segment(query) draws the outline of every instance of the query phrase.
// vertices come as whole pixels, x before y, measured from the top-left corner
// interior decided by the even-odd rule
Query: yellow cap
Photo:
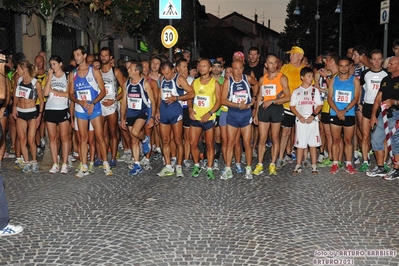
[[[304,53],[303,49],[298,46],[293,46],[290,51],[285,52],[288,54],[293,53],[297,53],[304,54]]]

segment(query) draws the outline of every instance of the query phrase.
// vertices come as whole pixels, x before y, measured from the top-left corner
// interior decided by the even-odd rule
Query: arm
[[[374,127],[377,122],[377,115],[376,117],[377,111],[380,107],[382,103],[382,93],[380,90],[377,94],[376,99],[375,97],[374,103],[372,109],[371,117],[369,122],[371,127]]]
[[[120,87],[122,88],[122,92],[126,83],[126,78],[124,78],[122,73],[119,68],[114,68],[114,74],[118,82]],[[116,96],[115,100],[118,101],[123,97],[123,94],[121,93]]]
[[[126,124],[126,120],[127,104],[127,93],[126,86],[125,84],[122,88],[122,92],[119,94],[122,94],[122,98],[120,110],[121,119],[121,123],[120,125],[123,130],[127,130]]]
[[[144,81],[144,88],[146,91],[151,102],[151,110],[150,119],[147,125],[146,126],[150,128],[152,128],[154,125],[154,120],[156,109],[155,100],[154,96],[150,83],[146,81]]]
[[[46,79],[46,83],[44,87],[44,93],[43,93],[45,97],[48,97],[51,89],[51,82],[53,74],[53,70],[50,68],[48,71],[48,79]]]
[[[36,119],[36,128],[38,128],[40,126],[41,120],[43,114],[44,106],[44,99],[43,94],[42,87],[40,82],[37,82],[36,85],[36,90],[38,95],[40,107],[39,108],[39,113],[37,118]]]
[[[249,83],[251,86],[253,94],[256,98],[257,95],[259,90],[259,84],[257,80],[255,80],[257,79],[251,76],[253,75],[249,76],[247,74],[247,79]]]
[[[100,92],[95,99],[91,102],[93,105],[97,103],[103,99],[105,97],[106,93],[105,86],[103,81],[102,76],[99,69],[93,68],[93,71],[94,77],[98,85]]]

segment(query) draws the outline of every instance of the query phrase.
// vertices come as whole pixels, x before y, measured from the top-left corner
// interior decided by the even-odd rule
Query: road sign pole
[[[388,44],[388,23],[385,23],[384,26],[384,34],[383,51],[383,58],[387,58]]]
[[[170,47],[172,48],[169,48],[169,61],[173,63],[173,53],[172,49],[174,48]],[[169,19],[169,25],[173,26],[172,25],[172,19]]]

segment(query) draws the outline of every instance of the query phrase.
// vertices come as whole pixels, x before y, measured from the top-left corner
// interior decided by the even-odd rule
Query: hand
[[[208,121],[209,121],[209,119],[211,116],[208,112],[201,117],[201,122],[204,123]]]
[[[263,102],[262,107],[265,109],[271,105],[272,103],[272,101],[265,101],[267,102]]]
[[[36,119],[36,129],[38,129],[40,125],[42,118],[41,120],[42,116],[42,113],[39,113]]]
[[[89,116],[93,113],[94,109],[94,104],[92,103],[88,104],[88,102],[86,105],[86,109]]]
[[[310,116],[306,119],[306,123],[309,124],[311,124],[314,120],[314,116],[312,115]]]
[[[146,125],[147,128],[153,128],[155,123],[154,120],[154,118],[150,118],[147,124]]]
[[[305,118],[301,116],[300,118],[299,116],[299,121],[304,124],[306,121],[306,119]]]
[[[52,76],[54,72],[52,68],[49,68],[48,71],[48,76],[51,77]]]
[[[197,120],[195,118],[195,114],[196,114],[195,110],[191,108],[190,110],[189,108],[189,116],[191,120]]]
[[[386,100],[383,102],[382,102],[381,106],[384,106],[385,109],[387,109],[391,108],[394,104],[394,101],[396,100],[388,99]]]
[[[156,118],[156,122],[160,122],[160,115],[159,110],[155,116]]]
[[[258,118],[256,113],[255,116],[253,118],[253,123],[256,125],[258,125]]]
[[[121,118],[121,122],[120,125],[121,129],[126,131],[127,129],[126,124],[126,120],[123,118]]]
[[[335,113],[337,113],[337,117],[342,121],[346,120],[345,119],[345,117],[346,111],[344,110],[340,110]]]
[[[12,117],[16,120],[17,120],[18,114],[19,113],[15,110],[17,109],[13,110],[12,115]]]
[[[372,115],[369,121],[371,129],[373,130],[375,127],[377,123],[377,118],[373,115]]]
[[[165,104],[166,102],[169,106],[171,103],[178,101],[175,99],[178,97],[174,96],[170,96],[165,98]]]
[[[113,99],[106,99],[102,101],[101,104],[107,107],[108,107],[115,103],[115,100]]]
[[[364,106],[359,103],[358,106],[358,111],[362,112],[363,107]]]

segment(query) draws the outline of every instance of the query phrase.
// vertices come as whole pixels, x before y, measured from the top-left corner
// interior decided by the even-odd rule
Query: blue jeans
[[[0,230],[1,230],[7,226],[10,219],[9,216],[8,206],[5,193],[3,177],[0,174]]]
[[[371,133],[371,141],[372,149],[376,151],[383,151],[384,149],[385,132],[384,127],[383,119],[382,118],[382,114],[380,113],[378,117],[378,122],[377,122],[375,130]],[[395,134],[391,136],[391,141],[393,154],[399,154],[399,128],[395,133]],[[397,119],[398,121],[399,119],[399,111],[394,111],[393,113],[393,117],[389,118],[388,119],[388,125],[390,131],[391,129],[395,127]]]

